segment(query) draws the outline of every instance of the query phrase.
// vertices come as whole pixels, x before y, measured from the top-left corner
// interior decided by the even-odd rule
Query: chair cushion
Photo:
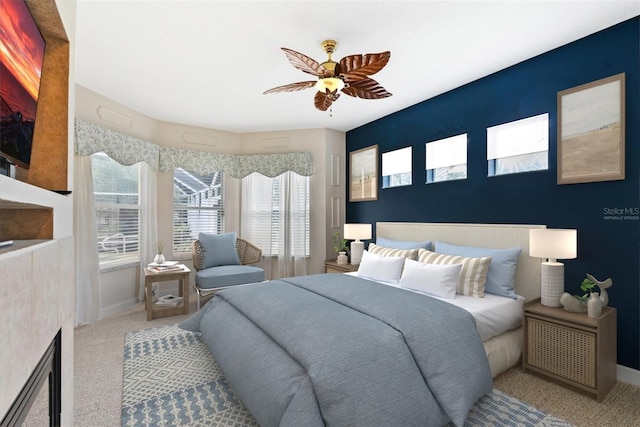
[[[208,233],[200,232],[198,237],[202,250],[203,258],[202,265],[202,269],[219,266],[228,265],[237,265],[241,264],[238,255],[236,246],[237,232],[231,232],[219,234]]]
[[[212,289],[216,288],[265,281],[264,269],[246,265],[223,265],[225,266],[210,267],[196,272],[195,279],[196,285],[203,289]]]

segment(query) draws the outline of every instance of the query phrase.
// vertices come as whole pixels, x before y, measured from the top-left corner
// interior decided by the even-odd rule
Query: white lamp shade
[[[530,241],[529,252],[530,256],[540,258],[546,258],[551,260],[560,259],[573,259],[577,257],[577,230],[573,229],[532,229],[530,232]]]
[[[372,233],[372,228],[371,224],[344,224],[344,238],[350,240],[364,240],[371,239]]]

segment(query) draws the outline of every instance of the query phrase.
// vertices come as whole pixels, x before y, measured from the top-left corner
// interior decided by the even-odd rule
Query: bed
[[[283,279],[221,291],[198,312],[180,326],[199,331],[234,389],[247,408],[261,425],[313,426],[318,425],[406,425],[441,426],[449,422],[461,426],[475,401],[492,389],[492,377],[514,365],[520,356],[522,335],[518,319],[502,332],[482,331],[478,320],[482,315],[500,313],[500,300],[487,295],[496,305],[485,314],[475,313],[447,301],[364,278],[345,274],[323,274]],[[491,248],[522,248],[515,275],[516,305],[539,296],[540,260],[528,256],[529,229],[545,227],[534,225],[511,225],[396,223],[376,223],[376,237],[406,241],[441,241],[453,244]]]
[[[492,248],[500,248],[521,247],[522,251],[519,257],[515,277],[515,293],[523,298],[522,304],[540,297],[541,259],[529,257],[529,229],[546,228],[546,225],[480,224],[414,223],[390,222],[378,222],[376,226],[376,236],[400,240],[421,241],[427,240],[436,241],[442,241],[454,244]],[[493,378],[516,364],[520,359],[522,347],[523,334],[521,326],[506,331],[499,335],[483,341],[483,345],[489,361]]]

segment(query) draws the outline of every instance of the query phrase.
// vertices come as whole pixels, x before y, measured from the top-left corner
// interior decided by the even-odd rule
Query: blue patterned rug
[[[122,418],[122,426],[258,426],[229,385],[199,334],[185,331],[175,325],[129,332],[125,337]],[[565,422],[542,412],[534,407],[494,389],[476,403],[465,423],[465,427],[479,426],[494,427],[572,427]]]

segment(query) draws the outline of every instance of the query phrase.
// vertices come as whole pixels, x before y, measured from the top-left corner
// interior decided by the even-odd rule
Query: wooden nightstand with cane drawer
[[[524,315],[524,332],[523,369],[568,386],[576,390],[590,395],[600,402],[616,383],[617,367],[617,313],[615,308],[604,307],[600,318],[589,318],[586,313],[572,313],[563,309],[544,306],[537,301],[525,306]]]

